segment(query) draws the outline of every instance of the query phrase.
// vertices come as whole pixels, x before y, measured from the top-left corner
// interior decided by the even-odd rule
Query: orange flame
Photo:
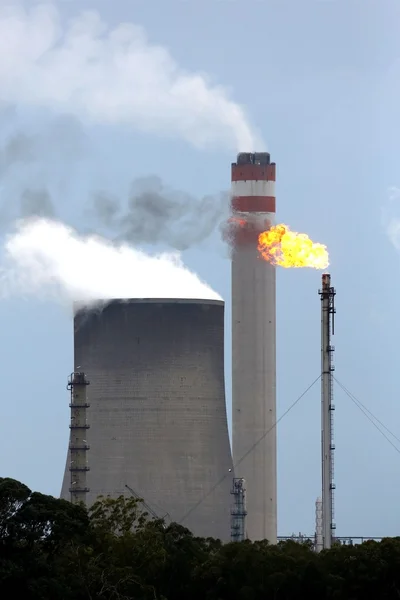
[[[260,234],[258,240],[258,249],[262,258],[274,265],[286,268],[297,268],[308,267],[318,269],[326,269],[329,264],[329,257],[327,249],[325,245],[319,243],[315,243],[305,234],[294,232],[289,229],[289,227],[283,224],[279,224]]]

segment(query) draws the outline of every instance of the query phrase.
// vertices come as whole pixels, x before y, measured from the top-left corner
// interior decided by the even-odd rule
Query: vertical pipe
[[[83,372],[74,372],[71,375],[67,386],[71,393],[71,400],[70,404],[71,412],[71,420],[70,427],[71,431],[69,448],[70,460],[70,494],[71,502],[75,504],[80,503],[86,504],[86,496],[89,489],[87,486],[86,476],[89,469],[87,462],[87,452],[89,448],[86,438],[86,432],[89,427],[87,423],[87,410],[90,406],[87,400],[87,387],[89,384]]]
[[[331,285],[331,275],[324,273],[322,277],[322,288],[319,292],[321,299],[321,437],[322,481],[322,527],[323,549],[331,548],[333,539],[334,521],[334,492],[335,486],[333,481],[334,471],[333,453],[335,448],[333,442],[333,412],[334,408],[333,401],[333,354],[334,348],[331,344],[331,336],[333,323],[335,290]]]

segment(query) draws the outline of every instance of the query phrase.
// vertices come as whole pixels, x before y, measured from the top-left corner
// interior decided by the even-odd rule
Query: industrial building
[[[229,236],[232,248],[232,376],[233,454],[236,477],[245,478],[247,494],[247,510],[246,533],[251,540],[268,539],[272,544],[277,542],[277,474],[276,421],[276,277],[275,268],[272,264],[261,259],[257,250],[259,234],[275,223],[275,164],[270,162],[270,155],[266,153],[240,153],[232,167],[231,219]]]
[[[130,494],[128,487],[151,507],[155,514],[188,527],[196,535],[217,537],[226,541],[230,539],[230,492],[233,468],[228,433],[225,399],[224,374],[224,305],[223,301],[176,299],[114,300],[96,307],[77,310],[74,319],[74,352],[75,370],[82,372],[90,383],[85,401],[88,428],[85,432],[90,470],[86,472],[86,502],[90,506],[99,495],[117,496]],[[62,489],[62,498],[71,499],[71,450],[69,450]]]
[[[62,498],[91,505],[100,495],[115,497],[131,494],[143,500],[143,506],[154,516],[186,525],[196,536],[219,538],[224,541],[266,540],[277,543],[276,273],[274,264],[260,255],[259,235],[274,226],[276,206],[275,192],[276,164],[271,162],[269,153],[239,153],[231,171],[231,214],[224,232],[232,250],[232,456],[229,442],[225,398],[224,365],[224,302],[213,300],[168,299],[138,299],[99,301],[92,307],[76,307],[74,319],[74,353],[75,367],[68,384],[71,394],[71,432],[62,492]],[[335,539],[334,505],[333,380],[333,349],[330,336],[334,333],[335,293],[329,273],[322,274],[321,303],[321,431],[322,496],[316,503],[315,550],[330,548]]]

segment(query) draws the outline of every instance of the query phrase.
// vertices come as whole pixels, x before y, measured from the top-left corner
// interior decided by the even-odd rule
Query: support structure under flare
[[[325,272],[322,276],[322,287],[319,291],[321,302],[321,448],[322,470],[322,545],[325,550],[331,548],[336,527],[334,520],[334,452],[335,448],[333,435],[334,431],[333,427],[334,423],[333,416],[335,407],[333,401],[333,373],[334,369],[333,360],[334,347],[331,343],[331,337],[334,333],[335,297],[336,293],[331,284],[331,275]]]

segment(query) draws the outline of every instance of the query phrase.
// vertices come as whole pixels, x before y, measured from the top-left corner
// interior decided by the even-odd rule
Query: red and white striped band
[[[245,212],[276,213],[276,201],[275,197],[271,196],[238,196],[232,198],[231,203],[232,210],[238,212]]]

